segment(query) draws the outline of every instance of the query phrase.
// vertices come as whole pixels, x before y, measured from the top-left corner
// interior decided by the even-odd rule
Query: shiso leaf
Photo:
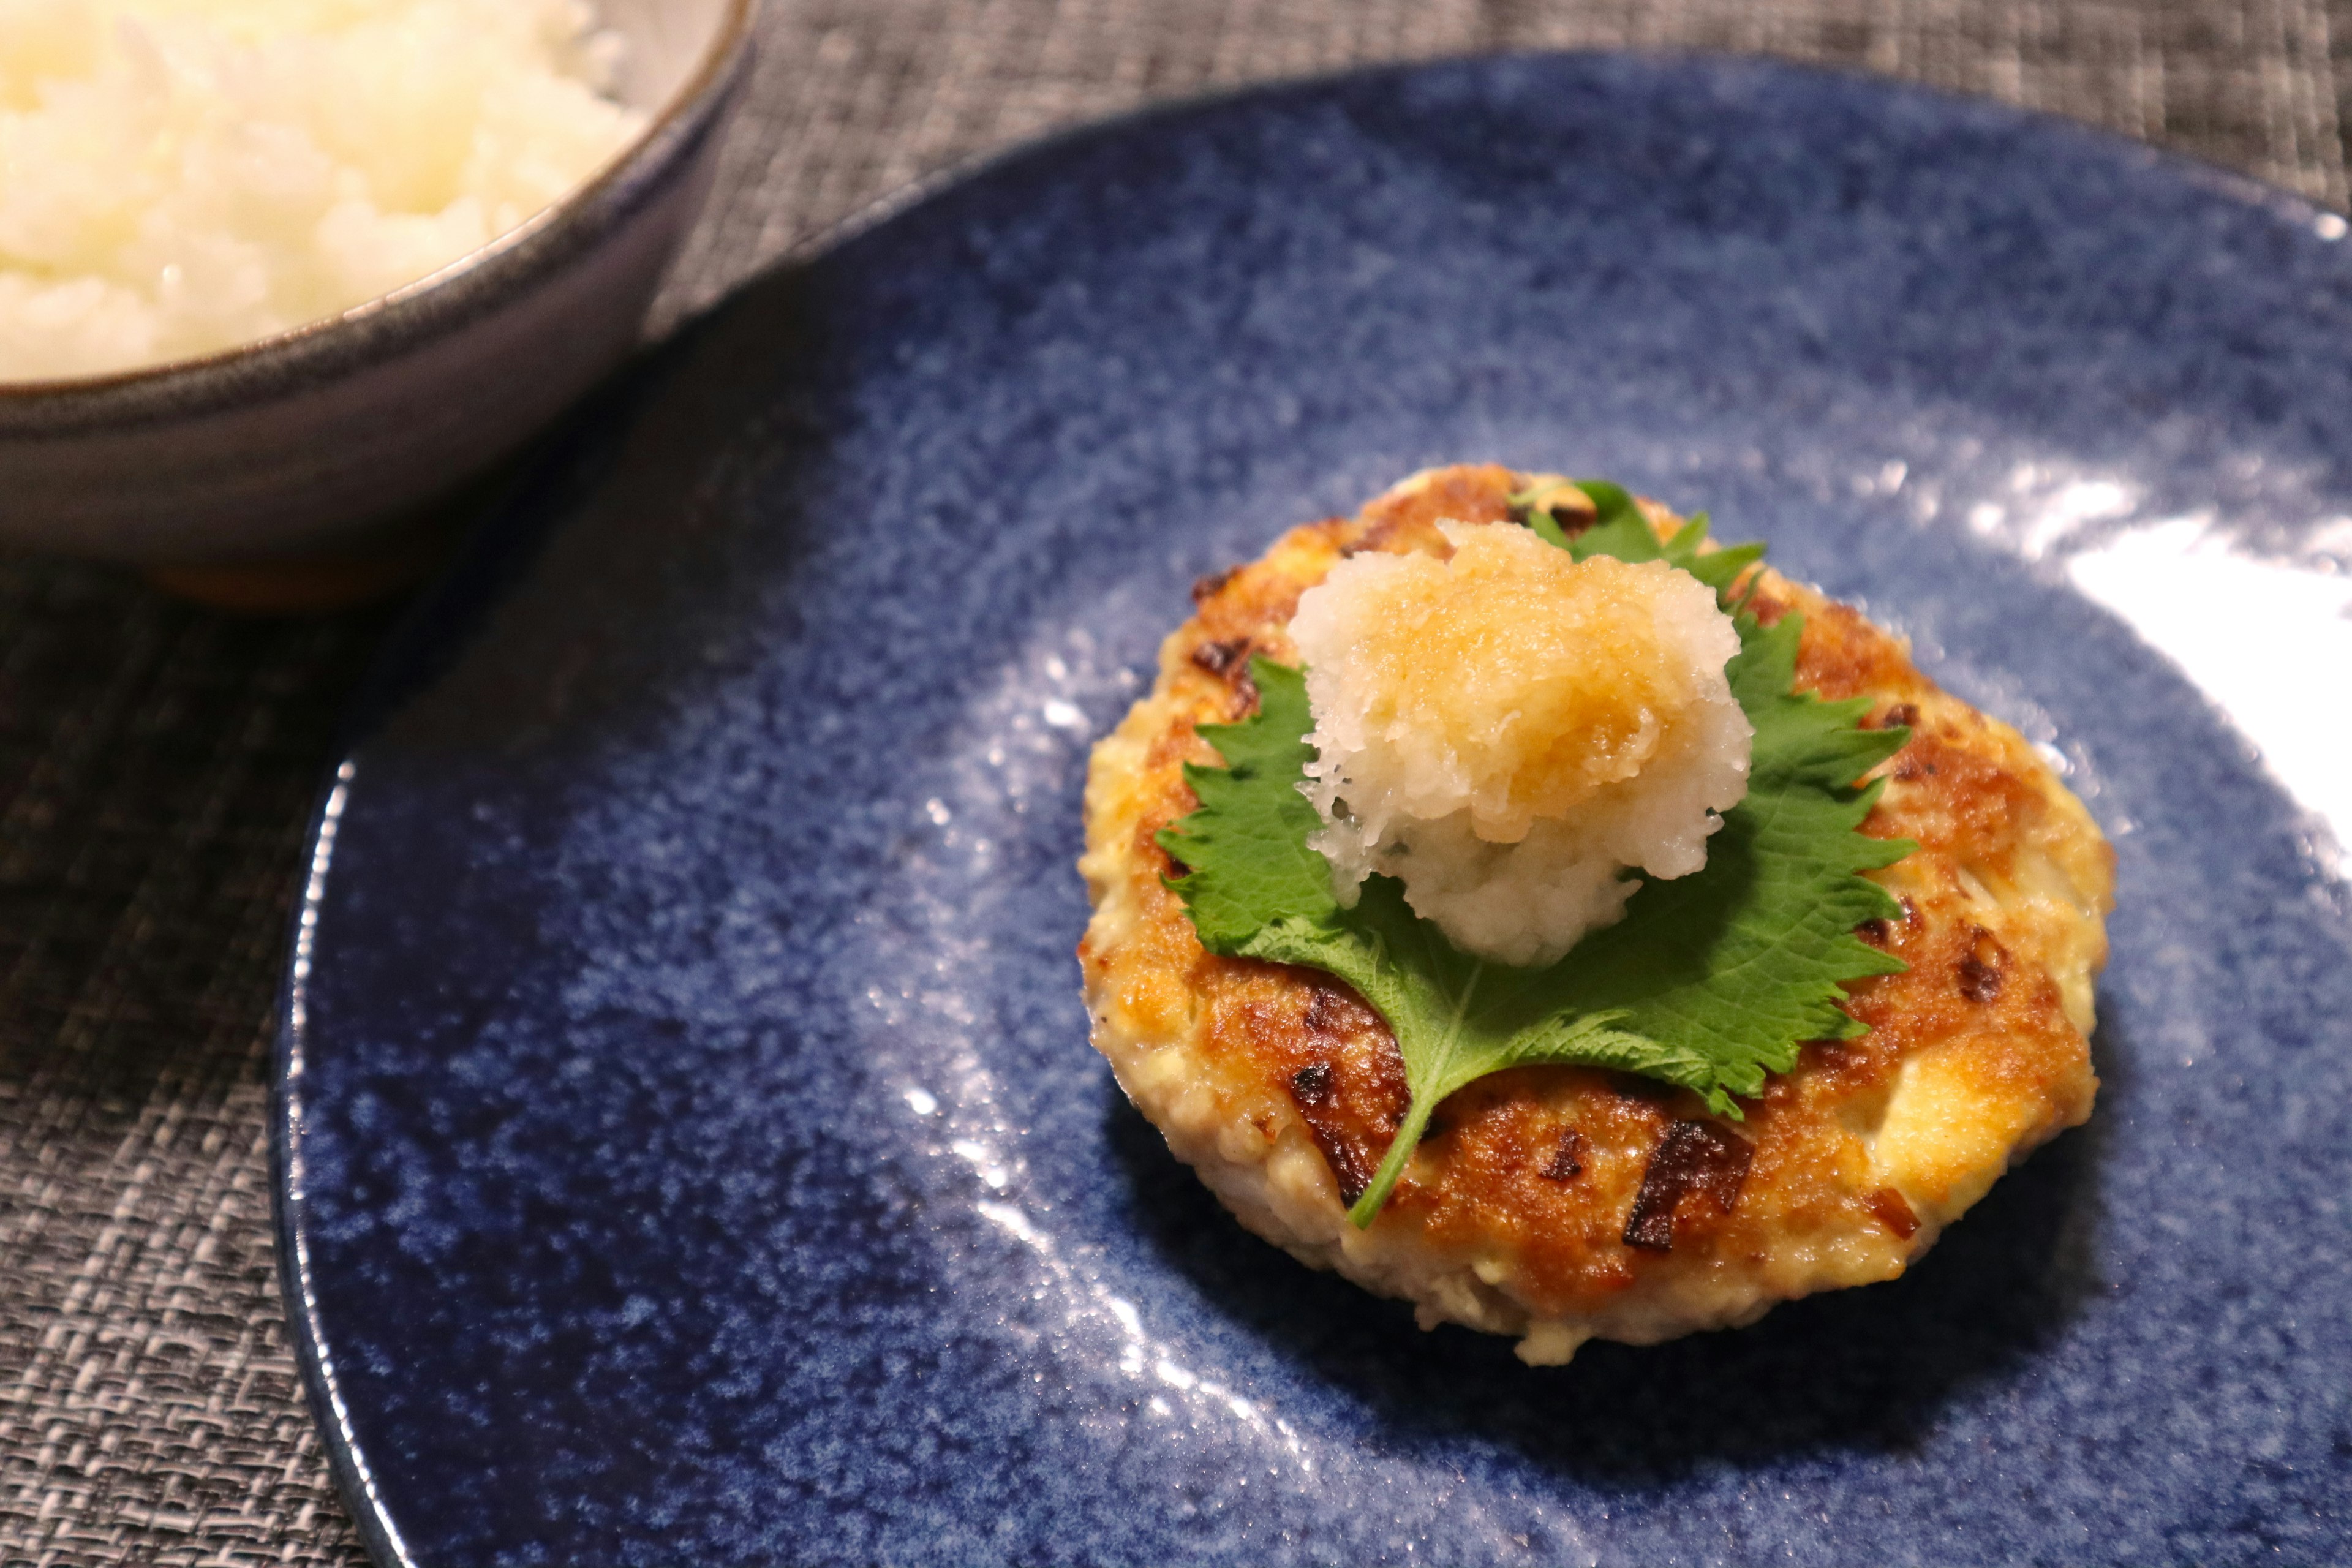
[[[1906,966],[1853,934],[1863,921],[1899,916],[1897,901],[1859,873],[1894,864],[1916,847],[1858,831],[1881,787],[1854,781],[1906,743],[1907,729],[1861,729],[1867,699],[1832,703],[1791,689],[1802,618],[1793,613],[1765,627],[1741,605],[1734,617],[1742,647],[1726,668],[1732,690],[1755,729],[1748,793],[1710,839],[1706,868],[1681,879],[1647,879],[1617,923],[1592,932],[1553,965],[1518,969],[1465,955],[1408,906],[1399,880],[1374,873],[1352,909],[1333,898],[1329,865],[1307,842],[1321,820],[1302,792],[1313,722],[1302,671],[1256,657],[1251,668],[1261,707],[1244,721],[1199,729],[1226,765],[1184,767],[1200,806],[1157,837],[1186,873],[1171,880],[1210,952],[1320,969],[1349,984],[1391,1026],[1405,1067],[1411,1108],[1350,1219],[1367,1227],[1386,1202],[1438,1104],[1457,1089],[1497,1069],[1536,1063],[1583,1065],[1633,1073],[1693,1090],[1718,1115],[1742,1117],[1735,1098],[1759,1095],[1768,1076],[1792,1068],[1802,1042],[1864,1032],[1839,1005],[1846,984]],[[1585,481],[1600,518],[1571,540],[1552,522],[1549,536],[1576,555],[1666,560],[1724,594],[1763,550],[1756,544],[1700,554],[1706,520],[1697,517],[1663,545],[1622,488]]]
[[[1694,576],[1723,595],[1745,570],[1763,557],[1765,546],[1754,542],[1703,552],[1709,528],[1708,515],[1701,511],[1686,521],[1670,540],[1661,542],[1628,491],[1608,481],[1588,480],[1576,485],[1596,506],[1597,520],[1577,536],[1555,539],[1580,562],[1601,553],[1632,563],[1661,559]],[[1560,533],[1555,521],[1551,531]]]

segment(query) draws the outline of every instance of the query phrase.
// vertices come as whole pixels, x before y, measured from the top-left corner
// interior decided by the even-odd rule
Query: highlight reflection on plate
[[[322,828],[282,1040],[281,1214],[298,1335],[355,1511],[385,1562],[1845,1559],[2244,1560],[2352,1553],[2351,922],[2318,818],[2346,822],[2329,718],[2352,513],[2352,255],[2340,221],[2281,195],[2063,125],[1879,83],[1741,62],[1561,57],[1444,64],[1273,90],[1089,131],[1010,159],[737,298],[613,392],[385,663]],[[1555,1373],[1301,1268],[1228,1222],[1110,1086],[1077,1005],[1077,797],[1087,744],[1130,700],[1191,581],[1425,464],[1462,458],[1611,475],[1773,544],[1775,561],[1911,635],[1928,672],[2042,743],[2116,841],[2122,886],[2101,1010],[2099,1113],[2012,1173],[1905,1281],[1782,1307],[1757,1327],[1640,1352],[1597,1344]]]

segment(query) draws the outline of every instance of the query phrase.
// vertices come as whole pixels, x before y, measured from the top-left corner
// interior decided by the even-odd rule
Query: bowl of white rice
[[[0,0],[0,544],[178,571],[190,585],[251,577],[250,567],[372,559],[524,441],[638,345],[647,305],[708,188],[720,120],[745,76],[753,0]]]

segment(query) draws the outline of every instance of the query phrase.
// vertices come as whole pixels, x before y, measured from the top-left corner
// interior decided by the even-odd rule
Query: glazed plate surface
[[[2274,192],[2063,124],[1878,82],[1727,60],[1551,56],[1444,64],[1270,90],[1088,131],[1004,160],[740,294],[604,396],[379,670],[321,818],[280,1040],[279,1202],[292,1312],[321,1421],[363,1531],[384,1563],[2322,1562],[2352,1556],[2352,923],[2332,835],[2352,836],[2343,688],[2352,656],[2352,255],[2342,220]],[[1613,477],[1687,510],[1911,637],[1929,674],[2043,742],[2116,842],[2120,872],[2092,1122],[2032,1156],[1901,1282],[1783,1306],[1756,1327],[1640,1351],[1597,1343],[1555,1371],[1305,1269],[1231,1224],[1114,1089],[1078,1004],[1078,804],[1087,749],[1136,696],[1192,581],[1427,464],[1472,459]]]

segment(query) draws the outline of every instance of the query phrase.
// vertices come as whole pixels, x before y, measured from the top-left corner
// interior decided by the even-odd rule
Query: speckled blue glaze
[[[2323,1562],[2352,1555],[2352,917],[2316,828],[2215,708],[2127,626],[2070,588],[2064,552],[2150,519],[2211,512],[2234,547],[2315,570],[2352,504],[2352,252],[2339,223],[2284,195],[2065,125],[1881,83],[1727,60],[1558,57],[1454,63],[1279,89],[1111,125],[1018,154],[746,291],[612,391],[387,660],[324,820],[282,1041],[281,1213],[297,1331],[346,1490],[384,1563]],[[1424,464],[1462,458],[1611,475],[1689,508],[1911,635],[1931,673],[2044,741],[2116,839],[2122,888],[2101,1005],[2099,1112],[2015,1172],[1904,1281],[1781,1307],[1758,1327],[1640,1351],[1597,1343],[1556,1371],[1306,1269],[1237,1229],[1124,1103],[1087,1042],[1071,950],[1087,915],[1074,860],[1085,751],[1135,695],[1193,579]],[[2341,671],[2310,671],[2313,705],[2341,716]]]

